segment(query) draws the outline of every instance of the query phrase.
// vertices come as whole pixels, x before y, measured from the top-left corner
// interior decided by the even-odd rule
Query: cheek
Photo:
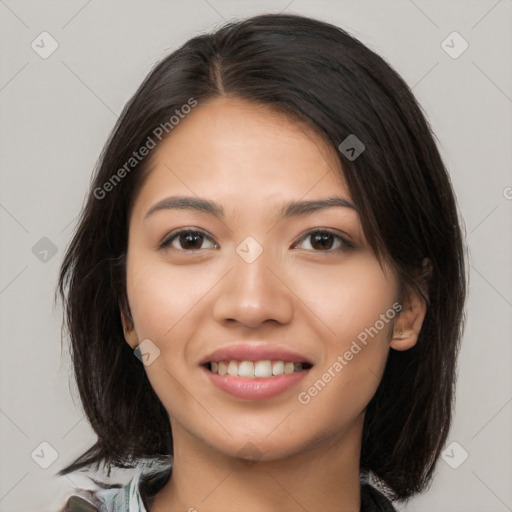
[[[347,415],[356,416],[361,413],[374,394],[381,380],[389,351],[389,342],[396,312],[393,306],[397,307],[398,287],[396,278],[390,270],[383,271],[376,260],[370,257],[355,259],[343,269],[337,268],[316,276],[323,292],[315,294],[312,298],[316,314],[329,326],[330,334],[325,340],[326,351],[314,379],[309,381],[298,397],[299,403],[308,408],[310,413],[319,415],[326,423],[339,421]]]
[[[141,257],[135,251],[127,261],[127,291],[136,332],[140,340],[147,338],[154,340],[157,344],[167,339],[180,340],[173,333],[182,330],[194,314],[194,310],[207,293],[211,285],[208,279],[208,272],[196,270],[184,272],[183,268],[178,266],[174,267],[161,261],[153,261],[149,256]]]
[[[182,405],[183,386],[178,383],[184,381],[186,374],[185,367],[192,359],[188,344],[189,339],[193,336],[200,312],[199,306],[209,284],[196,275],[191,279],[183,275],[183,268],[176,267],[156,261],[146,254],[138,254],[134,249],[127,261],[127,291],[135,330],[139,342],[148,339],[157,346],[158,352],[153,347],[154,361],[144,368],[151,384],[157,395],[168,410],[179,410]]]
[[[393,272],[387,267],[383,270],[373,256],[369,254],[358,255],[347,260],[344,265],[320,266],[304,269],[297,273],[293,287],[299,297],[304,297],[308,307],[315,314],[311,321],[320,322],[327,328],[322,331],[332,348],[342,351],[344,347],[359,335],[375,325],[381,314],[385,314],[397,300],[398,294],[397,280]],[[392,321],[383,323],[378,323],[380,338],[386,338],[390,333]]]

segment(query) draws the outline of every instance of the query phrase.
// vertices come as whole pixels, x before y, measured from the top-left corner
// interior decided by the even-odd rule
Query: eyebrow
[[[164,199],[152,206],[145,215],[144,220],[160,210],[179,209],[197,211],[213,215],[220,219],[224,218],[224,211],[221,205],[213,201],[196,197],[182,196],[173,196]],[[349,201],[340,197],[329,197],[324,199],[304,201],[291,201],[285,204],[281,210],[280,219],[283,219],[298,216],[305,215],[331,207],[345,207],[358,211],[355,205]]]

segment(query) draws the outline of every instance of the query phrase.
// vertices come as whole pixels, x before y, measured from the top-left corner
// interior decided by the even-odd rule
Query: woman
[[[87,417],[98,436],[98,442],[59,475],[96,465],[106,468],[137,468],[127,485],[99,483],[103,490],[76,492],[62,510],[169,511],[293,510],[352,511],[394,511],[391,500],[403,501],[422,491],[428,484],[450,428],[456,358],[461,334],[465,288],[463,245],[452,187],[428,124],[408,86],[385,61],[341,29],[314,19],[291,15],[264,15],[225,25],[213,34],[195,37],[156,66],[126,106],[104,150],[77,230],[62,265],[58,288],[64,300],[77,384]]]

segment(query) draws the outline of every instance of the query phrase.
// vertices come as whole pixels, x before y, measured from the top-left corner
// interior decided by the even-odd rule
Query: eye
[[[187,252],[191,252],[200,250],[204,241],[207,240],[211,242],[211,246],[205,248],[215,248],[219,246],[203,231],[186,229],[184,230],[176,231],[172,233],[163,240],[159,247],[160,249],[171,248]]]
[[[308,232],[304,237],[300,239],[305,241],[312,240],[306,244],[306,247],[301,247],[309,250],[313,250],[316,252],[333,252],[337,250],[350,249],[355,248],[354,244],[349,241],[345,238],[329,230],[322,229],[318,229],[313,231]],[[292,247],[293,248],[297,247],[297,243]]]

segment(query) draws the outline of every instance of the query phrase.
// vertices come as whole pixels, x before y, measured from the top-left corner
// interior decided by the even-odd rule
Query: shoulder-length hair
[[[359,211],[365,235],[378,257],[384,257],[395,267],[404,286],[420,291],[425,277],[420,263],[426,258],[431,262],[427,293],[422,296],[429,303],[417,344],[406,352],[391,350],[381,383],[366,410],[360,460],[361,470],[372,472],[389,487],[392,499],[404,500],[427,487],[448,434],[452,416],[456,361],[464,318],[463,310],[466,292],[464,250],[456,203],[450,180],[435,143],[430,126],[407,84],[383,59],[345,31],[328,23],[296,15],[262,15],[224,25],[213,33],[194,37],[155,66],[122,112],[102,152],[78,226],[63,261],[58,285],[71,345],[71,355],[79,393],[87,418],[98,437],[98,442],[58,474],[63,475],[95,462],[124,468],[131,461],[172,455],[173,445],[168,414],[149,383],[144,368],[124,339],[121,312],[130,320],[125,271],[129,212],[148,172],[150,157],[131,162],[134,152],[154,139],[157,127],[166,126],[169,134],[171,121],[191,99],[200,103],[219,96],[238,98],[270,106],[314,128],[336,150],[350,194]],[[337,148],[351,134],[364,143],[365,150],[356,160]]]

